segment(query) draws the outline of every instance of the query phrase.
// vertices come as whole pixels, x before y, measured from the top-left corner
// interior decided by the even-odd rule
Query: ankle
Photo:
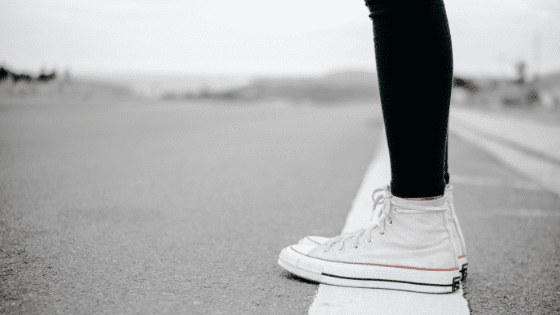
[[[435,201],[445,196],[446,186],[442,181],[441,185],[429,182],[423,183],[419,182],[413,183],[406,183],[402,184],[392,180],[390,188],[392,195],[401,199],[411,201]]]
[[[414,201],[432,201],[437,200],[443,197],[443,195],[439,195],[439,196],[428,197],[424,197],[408,198],[401,198],[404,199]]]

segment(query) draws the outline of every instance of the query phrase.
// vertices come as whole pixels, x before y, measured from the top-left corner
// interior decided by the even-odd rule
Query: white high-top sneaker
[[[329,239],[326,243],[317,246],[293,245],[283,249],[278,262],[283,268],[300,277],[326,284],[355,287],[393,289],[432,293],[450,293],[459,288],[461,276],[457,255],[458,250],[452,240],[452,228],[449,224],[451,213],[450,207],[444,198],[432,201],[413,201],[392,196],[387,189],[377,223],[373,223],[370,227]]]
[[[445,189],[444,197],[449,205],[451,210],[451,216],[448,216],[452,234],[452,240],[455,246],[458,250],[458,256],[457,258],[461,267],[461,280],[465,281],[467,277],[467,268],[468,264],[466,256],[466,247],[464,239],[455,210],[453,203],[453,195],[452,197],[453,185],[448,184]],[[306,236],[298,242],[298,245],[318,246],[325,243],[331,238],[318,236]],[[376,199],[376,194],[384,191],[384,188],[375,189],[372,197],[375,202]],[[377,198],[381,198],[384,196],[379,194]],[[385,187],[390,191],[389,186]],[[374,206],[374,212],[376,210]]]

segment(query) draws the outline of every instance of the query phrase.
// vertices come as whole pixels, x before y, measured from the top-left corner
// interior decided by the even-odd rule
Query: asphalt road
[[[208,104],[188,106],[165,103],[91,107],[67,107],[50,110],[30,105],[23,109],[3,104],[0,110],[0,314],[156,314],[306,314],[318,285],[292,276],[276,264],[280,249],[307,235],[338,235],[374,151],[382,123],[378,105],[322,108],[282,108]],[[540,188],[520,188],[512,183],[530,183],[479,149],[452,136],[450,140],[450,171],[464,179],[455,185],[455,203],[466,239],[470,274],[464,288],[473,314],[559,314],[560,218],[560,198]]]

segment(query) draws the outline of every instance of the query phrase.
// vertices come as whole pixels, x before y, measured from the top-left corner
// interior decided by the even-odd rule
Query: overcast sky
[[[63,69],[69,66],[74,73],[97,72],[195,74],[319,74],[348,68],[370,70],[375,69],[375,62],[371,21],[363,0],[289,0],[277,1],[255,0],[21,0],[0,0],[0,62],[17,69],[35,71],[42,67]],[[535,33],[540,35],[540,71],[545,72],[560,70],[560,0],[446,0],[446,4],[453,42],[455,73],[480,75],[505,73],[514,74],[513,63],[522,58],[528,61],[530,73],[535,69]]]

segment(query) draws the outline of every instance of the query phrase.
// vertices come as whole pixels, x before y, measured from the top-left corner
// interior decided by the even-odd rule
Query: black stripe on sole
[[[399,283],[412,284],[414,285],[431,286],[450,287],[455,285],[455,282],[461,277],[457,277],[453,278],[453,283],[451,284],[438,284],[420,283],[404,281],[394,280],[383,279],[363,278],[357,278],[345,277],[334,275],[323,273],[321,275],[336,278],[346,279],[350,280],[367,281],[391,282]]]

